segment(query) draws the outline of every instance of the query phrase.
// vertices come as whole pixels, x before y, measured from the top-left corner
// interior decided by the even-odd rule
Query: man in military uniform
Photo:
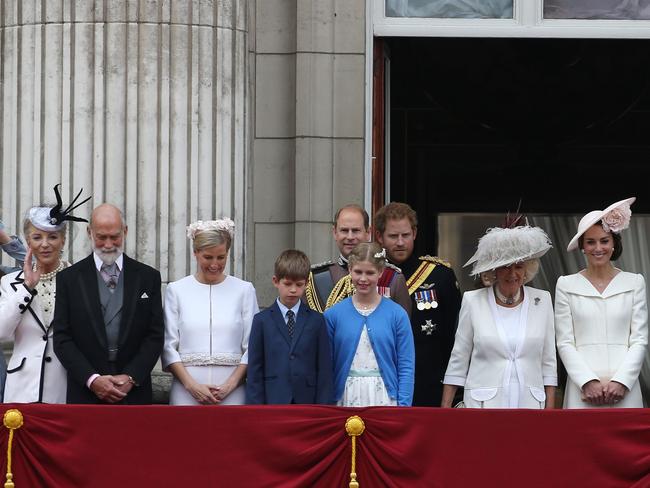
[[[370,236],[369,219],[368,213],[359,205],[349,204],[339,209],[336,213],[333,225],[333,236],[339,250],[337,262],[329,261],[312,266],[305,293],[305,300],[312,309],[321,312],[350,296],[353,290],[349,274],[347,258],[357,244],[369,241]],[[379,293],[392,299],[403,307],[410,316],[411,310],[411,300],[408,294],[404,276],[396,266],[387,263],[378,284]]]
[[[405,203],[392,202],[379,209],[374,219],[376,240],[386,249],[389,261],[401,268],[404,274],[412,304],[411,322],[414,336],[416,353],[415,374],[414,406],[440,406],[442,394],[442,382],[453,346],[461,300],[461,295],[455,275],[448,262],[444,261],[437,257],[427,256],[418,257],[413,254],[414,242],[417,235],[417,216],[415,211]]]

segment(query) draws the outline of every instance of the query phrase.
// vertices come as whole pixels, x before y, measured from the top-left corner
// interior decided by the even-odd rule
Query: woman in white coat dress
[[[165,294],[164,310],[165,324],[165,340],[162,358],[162,366],[174,375],[170,395],[170,405],[245,404],[245,381],[248,358],[248,343],[253,317],[259,310],[253,284],[224,273],[235,224],[228,218],[210,221],[198,221],[188,226],[188,237],[192,239],[194,253],[197,263],[197,272],[168,285]]]
[[[579,223],[577,232],[567,247],[568,252],[580,248],[586,259],[586,268],[575,274],[559,278],[556,288],[555,315],[558,352],[568,374],[568,378],[564,396],[564,408],[626,407],[631,408],[644,407],[638,379],[646,351],[648,338],[647,311],[645,281],[642,275],[622,271],[611,264],[622,254],[621,231],[628,227],[631,214],[630,205],[635,201],[633,197],[614,203],[604,210],[595,210],[584,216]]]
[[[69,265],[61,256],[66,234],[66,220],[87,221],[68,214],[88,199],[73,207],[81,192],[65,210],[62,206],[57,184],[55,191],[58,205],[52,207],[42,206],[30,208],[23,224],[24,235],[28,248],[22,269],[5,275],[0,282],[0,342],[14,341],[14,348],[7,367],[7,375],[3,399],[5,403],[26,403],[31,402],[66,403],[66,372],[53,351],[51,322],[54,314],[56,274]]]
[[[472,274],[477,275],[489,271],[494,272],[487,286],[464,294],[459,315],[459,322],[453,348],[444,379],[442,407],[451,407],[457,387],[464,387],[463,404],[469,408],[530,408],[534,409],[553,408],[557,379],[553,311],[550,293],[524,285],[533,279],[539,268],[539,258],[552,247],[543,229],[526,225],[510,228],[492,228],[480,239],[476,253],[465,266],[474,263]]]

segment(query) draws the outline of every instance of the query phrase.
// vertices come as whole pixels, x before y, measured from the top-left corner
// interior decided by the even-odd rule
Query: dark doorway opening
[[[416,252],[437,252],[437,214],[445,212],[504,213],[515,209],[521,198],[524,213],[584,213],[632,195],[636,196],[635,213],[650,213],[650,40],[451,38],[389,38],[384,40],[390,56],[390,200],[408,202],[416,209],[421,223]]]

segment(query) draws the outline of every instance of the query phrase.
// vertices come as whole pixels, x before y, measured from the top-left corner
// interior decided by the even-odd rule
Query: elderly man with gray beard
[[[67,403],[150,404],[152,399],[151,372],[162,350],[164,329],[161,299],[161,277],[158,271],[123,254],[123,244],[128,230],[120,210],[109,204],[102,204],[93,210],[87,231],[93,246],[93,254],[62,271],[57,277],[55,316],[53,320],[55,352],[66,369],[68,376]]]

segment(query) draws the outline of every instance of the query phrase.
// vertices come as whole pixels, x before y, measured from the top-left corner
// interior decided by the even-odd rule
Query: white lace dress
[[[165,342],[162,357],[163,368],[180,361],[192,377],[200,383],[218,386],[224,382],[240,364],[248,364],[248,342],[253,316],[259,311],[254,286],[250,283],[228,275],[222,283],[211,285],[199,283],[194,276],[190,275],[168,285],[165,294],[164,312],[165,320]],[[170,395],[170,405],[199,405],[178,380],[173,379]],[[242,384],[231,393],[221,404],[245,404],[245,389]]]
[[[390,398],[380,373],[376,357],[369,338],[366,325],[364,324],[357,349],[350,368],[342,397],[336,404],[340,406],[360,407],[373,406],[397,406],[397,400]],[[357,310],[361,314],[368,317],[374,310]]]

